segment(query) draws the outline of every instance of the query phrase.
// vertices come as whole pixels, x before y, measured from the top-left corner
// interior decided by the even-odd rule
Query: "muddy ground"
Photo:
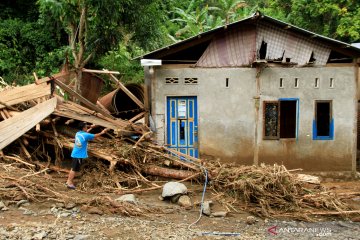
[[[333,239],[360,239],[360,214],[350,215],[341,218],[334,216],[323,216],[314,218],[315,222],[296,221],[289,219],[263,219],[253,216],[245,211],[231,212],[224,217],[209,217],[204,215],[199,219],[199,206],[197,205],[188,210],[168,201],[162,201],[158,198],[161,194],[161,189],[148,192],[136,194],[139,207],[144,206],[148,208],[159,209],[158,211],[147,213],[143,216],[129,217],[117,214],[108,214],[98,210],[85,209],[71,201],[65,204],[54,201],[34,202],[28,202],[23,200],[15,201],[3,201],[6,206],[0,213],[0,239],[137,239],[316,239],[320,238]],[[360,181],[348,181],[346,182],[329,182],[323,183],[328,189],[339,194],[360,192]],[[185,183],[189,190],[192,201],[198,204],[202,195],[202,186],[189,183]],[[76,198],[89,197],[88,193],[77,190],[69,190],[64,186],[58,187],[57,192]],[[346,201],[360,210],[360,196],[353,195]],[[211,211],[228,211],[222,205],[215,201]],[[205,199],[211,199],[215,195],[208,189]],[[57,177],[60,183],[66,179],[66,174]],[[120,196],[115,194],[103,193],[113,199]]]

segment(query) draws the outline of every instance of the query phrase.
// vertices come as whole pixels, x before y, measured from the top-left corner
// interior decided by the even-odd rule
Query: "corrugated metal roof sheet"
[[[260,12],[256,12],[256,13],[246,18],[230,24],[225,26],[222,26],[206,32],[199,34],[195,36],[182,41],[156,50],[148,53],[142,56],[137,57],[136,59],[143,58],[153,58],[160,54],[165,55],[168,50],[180,47],[195,40],[196,39],[210,35],[219,33],[222,31],[226,31],[230,30],[234,28],[238,25],[249,23],[254,23],[259,21],[271,23],[279,27],[286,28],[288,32],[295,32],[299,33],[303,35],[307,38],[311,37],[313,39],[317,39],[322,41],[336,46],[340,48],[345,48],[350,50],[353,52],[353,56],[360,56],[360,48],[355,47],[350,44],[343,42],[327,37],[315,33],[290,24],[276,19],[262,14]]]

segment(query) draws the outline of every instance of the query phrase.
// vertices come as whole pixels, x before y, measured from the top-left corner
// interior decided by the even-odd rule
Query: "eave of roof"
[[[340,48],[344,48],[355,51],[357,56],[360,56],[360,48],[358,48],[353,45],[321,35],[301,28],[296,26],[274,18],[268,16],[263,14],[258,11],[250,16],[246,18],[240,20],[227,25],[224,25],[202,33],[184,40],[164,47],[145,54],[141,56],[136,57],[135,60],[138,59],[147,58],[147,57],[161,52],[187,43],[192,41],[195,39],[222,31],[228,28],[230,28],[239,24],[252,21],[265,20],[269,22],[274,23],[283,27],[287,27],[289,30],[303,34],[308,36],[312,38],[320,39],[321,40],[337,46]]]

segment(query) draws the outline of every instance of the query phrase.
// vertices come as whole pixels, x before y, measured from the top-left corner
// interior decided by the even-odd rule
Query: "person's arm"
[[[85,132],[90,133],[90,131],[97,125],[93,124],[87,129],[87,131]]]
[[[106,129],[103,129],[100,133],[94,134],[94,138],[97,138],[106,133],[109,129],[105,128]]]

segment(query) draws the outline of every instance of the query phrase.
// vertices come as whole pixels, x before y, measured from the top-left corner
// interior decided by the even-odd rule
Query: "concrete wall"
[[[155,121],[157,129],[157,139],[160,144],[165,143],[166,121],[166,96],[197,96],[198,100],[199,131],[199,146],[200,156],[208,155],[216,157],[226,161],[232,161],[241,164],[252,164],[254,159],[255,146],[259,151],[258,157],[259,163],[264,162],[269,164],[282,163],[289,168],[300,168],[313,171],[347,171],[352,170],[352,164],[356,150],[356,119],[357,111],[355,71],[353,67],[282,68],[278,67],[264,69],[260,76],[260,104],[257,146],[255,142],[255,135],[256,123],[255,119],[256,69],[252,68],[170,68],[165,66],[156,69],[152,84],[152,115]],[[262,108],[264,100],[277,100],[281,98],[299,98],[300,107],[298,139],[263,140],[263,117]],[[315,100],[332,100],[332,111],[335,124],[333,140],[312,140],[312,122],[314,118]],[[198,85],[184,85],[184,77],[193,77],[198,78]],[[179,84],[165,84],[165,77],[179,77]],[[320,88],[314,88],[315,77],[320,79]],[[294,88],[294,78],[299,78],[299,88]],[[334,88],[329,87],[329,78],[335,79]],[[279,78],[283,78],[284,88],[279,88]],[[229,81],[229,87],[225,86],[227,77]]]

